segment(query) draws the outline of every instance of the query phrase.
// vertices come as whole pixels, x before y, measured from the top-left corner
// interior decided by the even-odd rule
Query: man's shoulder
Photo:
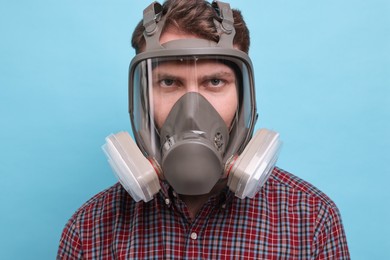
[[[130,206],[134,202],[129,195],[119,183],[117,183],[112,186],[98,193],[91,198],[87,201],[74,213],[73,218],[79,220],[87,218],[92,218],[95,216],[100,216],[103,214],[107,216],[111,215],[127,206]]]
[[[300,178],[289,172],[277,167],[276,166],[274,170],[267,183],[267,189],[274,192],[285,193],[291,196],[297,196],[304,197],[309,200],[314,200],[320,203],[332,208],[336,208],[335,203],[323,192],[312,184]]]

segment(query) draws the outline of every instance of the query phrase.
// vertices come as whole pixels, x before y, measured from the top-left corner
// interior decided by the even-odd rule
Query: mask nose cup
[[[229,132],[225,123],[221,117],[211,104],[201,95],[197,93],[191,92],[182,96],[173,107],[168,116],[160,132],[162,162],[161,164],[164,177],[177,193],[185,195],[199,195],[209,193],[214,186],[222,176],[223,172],[223,165],[222,160],[229,137]]]
[[[221,158],[207,142],[202,142],[198,140],[185,140],[182,142],[177,144],[165,155],[162,163],[162,167],[165,179],[170,183],[177,193],[187,195],[196,195],[209,193],[215,184],[220,179],[222,170],[221,162]]]

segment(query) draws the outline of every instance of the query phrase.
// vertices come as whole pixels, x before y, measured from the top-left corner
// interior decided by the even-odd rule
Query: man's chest
[[[277,213],[257,207],[237,207],[233,206],[223,208],[203,209],[194,222],[189,222],[182,212],[172,209],[156,208],[154,212],[140,211],[130,219],[116,223],[101,241],[105,252],[115,259],[270,259],[274,258],[283,259],[296,259],[310,255],[311,233],[312,227],[308,225],[300,225],[296,215],[281,211]]]

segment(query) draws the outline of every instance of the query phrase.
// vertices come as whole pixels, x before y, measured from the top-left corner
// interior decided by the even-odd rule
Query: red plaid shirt
[[[209,200],[198,214],[195,220],[191,221],[188,210],[185,205],[171,190],[167,185],[162,185],[162,189],[155,199],[147,203],[141,202],[135,203],[119,183],[98,194],[81,207],[68,222],[63,231],[58,252],[58,259],[290,259],[350,259],[345,235],[338,210],[333,202],[323,193],[308,183],[280,169],[276,168],[267,182],[254,199],[238,199],[228,190]]]

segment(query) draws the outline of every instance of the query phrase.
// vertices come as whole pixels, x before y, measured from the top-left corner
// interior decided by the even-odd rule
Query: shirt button
[[[226,208],[226,204],[223,204],[222,207],[222,209],[225,209]]]
[[[170,203],[170,199],[166,198],[165,201],[166,205],[169,205]]]
[[[192,240],[196,240],[197,238],[197,233],[193,232],[192,232],[190,236]]]

